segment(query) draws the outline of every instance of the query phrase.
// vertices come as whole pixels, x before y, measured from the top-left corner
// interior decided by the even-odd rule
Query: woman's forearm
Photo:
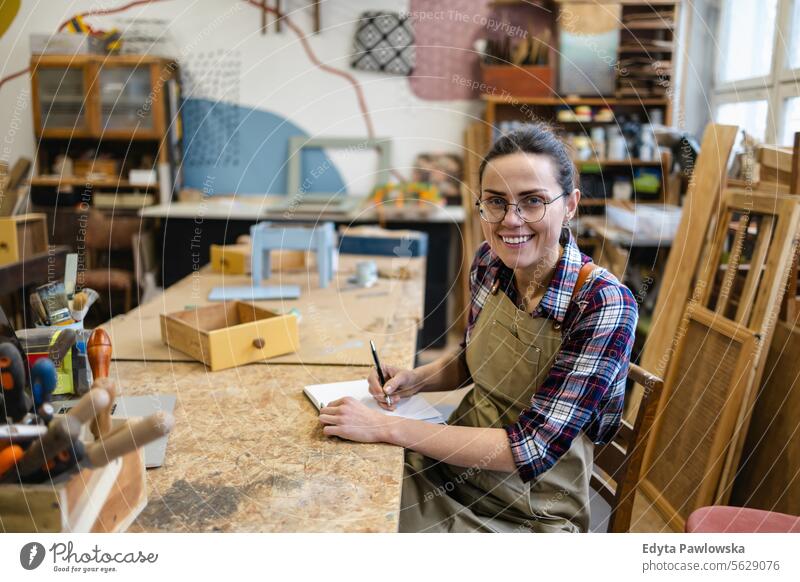
[[[416,375],[420,384],[420,391],[424,392],[453,390],[468,384],[471,380],[466,364],[463,350],[459,348],[443,355],[435,361],[414,369]]]
[[[513,473],[516,469],[506,431],[500,428],[482,428],[439,425],[416,420],[398,418],[388,426],[384,441],[414,450],[429,457],[462,467],[472,467]]]

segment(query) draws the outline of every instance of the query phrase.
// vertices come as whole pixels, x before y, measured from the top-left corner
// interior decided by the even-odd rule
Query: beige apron
[[[467,532],[471,531],[518,532],[586,532],[589,525],[589,482],[593,460],[593,443],[581,431],[568,450],[553,467],[529,483],[524,483],[518,474],[459,467],[435,460],[411,451],[407,451],[400,519],[400,531]],[[479,315],[466,350],[467,363],[475,384],[448,420],[451,425],[500,428],[517,421],[522,411],[529,406],[534,392],[546,378],[562,342],[560,326],[548,318],[534,318],[516,307],[505,293],[493,289]]]

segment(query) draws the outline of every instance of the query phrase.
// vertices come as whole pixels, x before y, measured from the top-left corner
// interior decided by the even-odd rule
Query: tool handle
[[[169,434],[175,424],[174,417],[168,413],[161,411],[143,419],[129,424],[123,429],[117,431],[103,441],[90,445],[86,451],[88,466],[96,468],[104,466],[113,460]]]
[[[2,475],[14,466],[23,455],[24,453],[23,449],[17,445],[10,445],[0,450],[0,475]]]
[[[109,407],[110,401],[110,396],[107,390],[101,387],[96,387],[85,394],[73,408],[69,410],[68,415],[78,420],[81,424],[85,424]]]
[[[9,342],[1,342],[0,347],[0,395],[0,423],[4,424],[7,416],[11,418],[13,422],[18,422],[27,414],[31,407],[31,402],[24,390],[25,386],[25,368],[23,362],[23,356],[15,345]]]
[[[66,416],[55,420],[50,424],[47,434],[39,440],[33,442],[17,464],[17,471],[3,477],[0,482],[13,481],[17,474],[23,478],[34,472],[69,446],[73,440],[78,440],[81,428],[81,424],[77,419]]]
[[[106,331],[101,328],[97,328],[92,333],[87,343],[87,352],[94,379],[107,378],[109,374],[112,351],[111,341]]]
[[[96,408],[96,414],[89,428],[97,441],[107,435],[111,429],[111,415],[116,397],[116,387],[110,379],[106,378],[102,378],[94,383],[89,393],[99,390],[106,392],[108,396],[108,404],[104,407],[100,407]]]
[[[34,398],[34,405],[37,409],[43,404],[50,401],[53,392],[57,386],[58,379],[55,364],[48,358],[41,358],[35,362],[31,368],[32,391]]]

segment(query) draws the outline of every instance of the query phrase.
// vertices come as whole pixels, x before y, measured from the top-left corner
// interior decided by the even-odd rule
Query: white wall
[[[312,135],[366,136],[366,132],[352,86],[343,79],[317,69],[310,62],[295,35],[286,28],[278,35],[272,25],[266,35],[260,33],[261,15],[257,8],[238,0],[169,0],[134,8],[118,15],[86,18],[89,24],[98,28],[111,28],[123,17],[161,18],[170,21],[169,32],[175,38],[178,57],[189,58],[198,51],[221,51],[240,61],[239,105],[269,110],[290,120]],[[352,73],[362,84],[377,135],[394,137],[394,165],[401,170],[410,166],[415,155],[422,151],[455,151],[460,147],[464,126],[482,110],[477,102],[432,102],[419,100],[411,93],[407,79],[403,77],[358,72],[349,68],[349,61],[355,22],[361,12],[383,8],[398,11],[408,10],[408,1],[374,0],[330,0],[322,3],[322,34],[310,37],[310,43],[319,59],[325,63]],[[0,40],[0,78],[28,66],[29,57],[28,35],[34,32],[51,34],[67,18],[87,9],[116,7],[125,4],[124,0],[59,2],[38,0],[24,2],[12,26]],[[0,87],[0,129],[3,137],[12,141],[7,159],[11,164],[21,155],[33,157],[35,149],[30,107],[29,77],[25,75]],[[311,19],[306,0],[284,0],[285,9],[303,30],[311,31]],[[352,167],[339,169],[347,177],[361,170]]]

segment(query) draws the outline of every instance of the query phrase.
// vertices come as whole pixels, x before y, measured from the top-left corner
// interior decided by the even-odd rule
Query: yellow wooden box
[[[250,273],[251,249],[250,244],[238,244],[234,245],[210,245],[210,262],[212,271],[232,275],[244,275]],[[297,270],[305,268],[307,263],[307,252],[294,250],[279,250],[270,252],[272,264],[272,269],[277,272]]]
[[[167,314],[161,314],[161,336],[164,343],[204,363],[215,371],[263,360],[296,351],[299,347],[299,335],[296,315],[281,315],[247,302],[235,301]]]
[[[48,248],[47,221],[45,213],[31,213],[26,214],[0,218],[0,265],[14,263],[37,254],[46,252]]]
[[[10,484],[0,485],[0,523],[6,532],[27,532],[48,533],[71,532],[77,533],[96,532],[124,532],[147,505],[147,495],[143,449],[138,449],[116,459],[106,466],[98,469],[86,469],[63,480],[56,478],[55,482],[28,485]],[[113,427],[128,421],[121,419],[112,419]]]
[[[242,275],[250,273],[250,245],[216,245],[212,244],[210,247],[210,260],[212,271],[222,273],[234,275],[237,274]]]

